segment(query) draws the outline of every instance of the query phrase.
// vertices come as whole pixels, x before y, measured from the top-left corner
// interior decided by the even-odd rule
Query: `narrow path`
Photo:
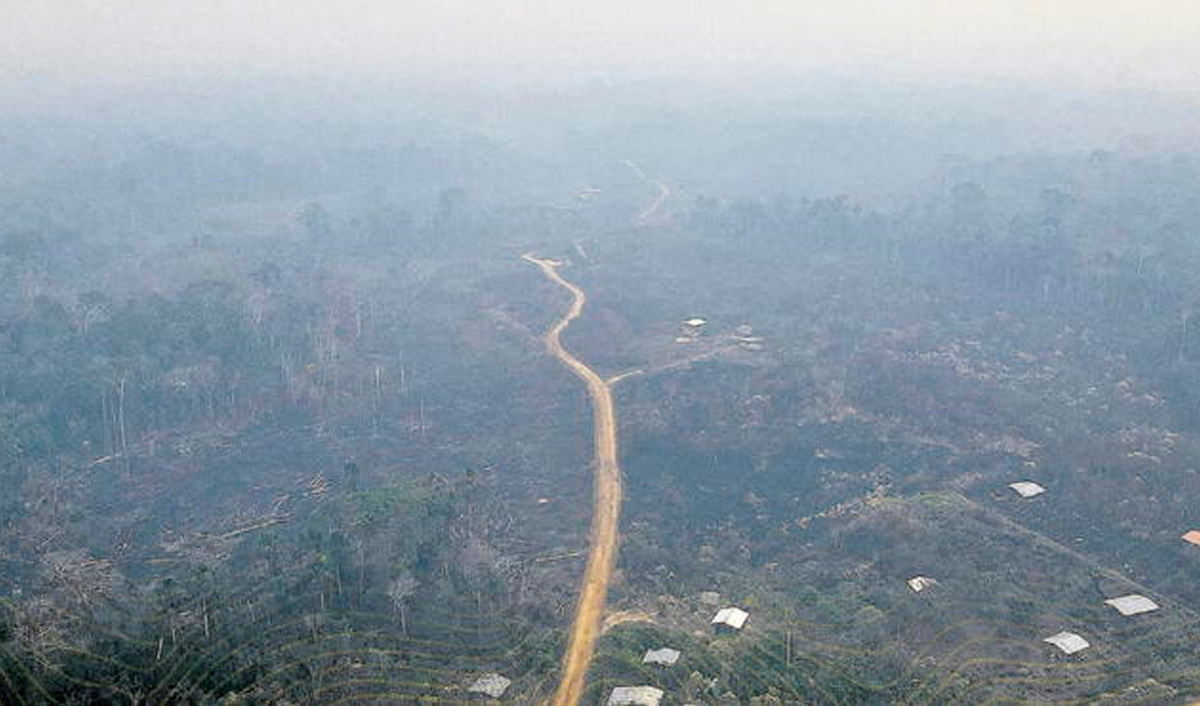
[[[633,170],[638,177],[657,188],[658,193],[654,200],[638,214],[635,221],[637,225],[646,225],[652,217],[656,216],[664,203],[671,194],[671,190],[665,183],[651,178],[632,160],[626,160],[626,164]]]
[[[559,261],[535,258],[529,252],[521,257],[540,268],[545,276],[571,292],[573,300],[567,314],[546,333],[544,338],[547,349],[586,384],[593,408],[595,469],[593,512],[588,559],[573,622],[567,650],[564,654],[560,682],[552,701],[555,706],[576,706],[582,697],[586,675],[594,653],[619,540],[618,528],[622,496],[622,485],[617,453],[616,419],[610,381],[606,381],[562,346],[561,334],[582,312],[587,299],[585,293],[558,273]]]

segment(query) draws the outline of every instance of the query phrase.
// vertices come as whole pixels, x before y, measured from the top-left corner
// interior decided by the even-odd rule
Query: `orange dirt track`
[[[593,657],[619,541],[619,520],[622,497],[622,482],[618,462],[616,417],[611,391],[611,384],[561,346],[561,334],[582,312],[587,299],[585,293],[558,273],[559,262],[524,254],[522,258],[539,267],[545,276],[571,292],[573,300],[567,314],[548,331],[544,338],[548,351],[574,372],[587,386],[593,409],[595,466],[593,515],[590,536],[590,550],[567,649],[563,659],[561,679],[552,701],[555,706],[576,706],[582,697],[587,672]]]

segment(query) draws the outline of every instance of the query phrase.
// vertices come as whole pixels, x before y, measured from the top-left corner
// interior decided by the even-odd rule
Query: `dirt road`
[[[651,178],[635,163],[631,160],[626,160],[626,164],[632,169],[639,178],[656,187],[658,193],[652,202],[639,212],[635,220],[636,225],[647,225],[653,217],[657,215],[665,201],[671,196],[671,190],[665,183]]]
[[[595,467],[593,513],[590,537],[590,550],[567,649],[563,659],[561,679],[552,701],[555,706],[576,706],[582,696],[587,672],[593,656],[619,540],[618,528],[622,496],[622,487],[617,451],[617,426],[610,381],[606,381],[562,346],[561,334],[582,312],[587,299],[585,293],[558,273],[559,262],[524,254],[523,259],[538,266],[545,276],[571,292],[573,300],[567,314],[547,332],[544,339],[548,350],[586,383],[593,409]]]

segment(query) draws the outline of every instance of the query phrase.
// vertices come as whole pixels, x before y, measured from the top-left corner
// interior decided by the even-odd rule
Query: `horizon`
[[[664,2],[647,9],[632,3],[526,2],[516,6],[455,0],[432,10],[416,4],[360,0],[335,8],[311,0],[259,3],[252,7],[225,1],[193,7],[134,0],[118,8],[96,0],[13,7],[10,21],[0,24],[0,63],[9,80],[71,82],[110,81],[157,84],[181,76],[371,76],[545,84],[581,76],[631,80],[652,76],[719,81],[794,74],[884,77],[890,80],[1057,83],[1089,88],[1144,88],[1192,93],[1200,82],[1199,10],[1184,0],[1083,2],[1068,0],[1051,4],[1027,0],[999,3],[920,0],[897,6],[857,0],[832,6],[801,7],[793,3]]]

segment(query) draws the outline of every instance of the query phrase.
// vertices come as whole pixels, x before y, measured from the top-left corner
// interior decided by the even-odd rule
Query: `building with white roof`
[[[1158,604],[1149,598],[1136,594],[1131,594],[1107,600],[1104,602],[1120,612],[1123,616],[1131,616],[1156,611],[1161,607]]]
[[[1066,631],[1062,631],[1043,640],[1043,642],[1048,643],[1057,647],[1064,653],[1068,655],[1074,654],[1083,650],[1089,647],[1090,643],[1078,634]]]
[[[646,652],[642,660],[643,664],[654,664],[664,666],[670,666],[675,664],[679,659],[681,655],[680,651],[667,647],[663,647],[656,650],[650,650]]]
[[[663,690],[650,686],[625,686],[614,688],[607,702],[608,706],[659,706],[664,694]]]
[[[1037,496],[1046,492],[1046,489],[1037,483],[1030,481],[1019,481],[1009,484],[1009,487],[1024,498],[1031,498]]]
[[[914,592],[920,593],[921,592],[936,585],[937,581],[931,578],[922,576],[917,576],[907,580],[908,587]]]
[[[511,680],[497,673],[487,673],[479,677],[468,689],[469,693],[482,694],[494,699],[500,698],[505,692],[511,684]]]
[[[725,628],[733,630],[741,630],[749,616],[749,613],[736,607],[732,607],[721,608],[711,620],[712,625],[719,629]]]

